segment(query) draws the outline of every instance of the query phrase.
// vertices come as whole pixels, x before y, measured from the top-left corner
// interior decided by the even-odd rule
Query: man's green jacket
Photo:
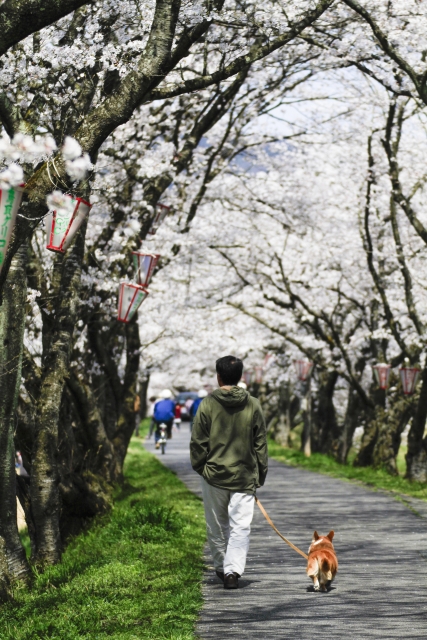
[[[259,401],[242,388],[233,385],[230,390],[218,389],[201,402],[194,421],[190,446],[191,467],[211,485],[231,491],[255,494],[256,488],[264,484],[268,467],[268,455],[265,422]]]

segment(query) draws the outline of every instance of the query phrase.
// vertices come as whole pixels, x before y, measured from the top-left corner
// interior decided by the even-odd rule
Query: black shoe
[[[224,588],[227,589],[237,589],[239,585],[238,584],[238,577],[239,577],[237,573],[230,573],[225,576],[224,581]]]
[[[216,574],[219,579],[223,582],[224,582],[224,573],[219,571],[216,571]]]

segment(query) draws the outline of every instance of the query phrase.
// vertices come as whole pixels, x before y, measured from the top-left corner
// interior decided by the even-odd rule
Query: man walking
[[[259,401],[249,395],[246,390],[237,386],[243,371],[243,361],[233,356],[226,356],[216,361],[216,369],[219,388],[201,402],[194,420],[190,446],[191,463],[194,470],[202,476],[202,489],[207,528],[207,534],[217,576],[224,581],[224,589],[238,589],[238,579],[244,572],[249,544],[250,528],[253,516],[256,488],[264,484],[267,473],[268,458],[265,423]]]

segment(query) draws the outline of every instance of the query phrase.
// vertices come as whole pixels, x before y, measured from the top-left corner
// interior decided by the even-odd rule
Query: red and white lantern
[[[156,213],[155,218],[148,232],[149,234],[154,235],[167,215],[170,211],[170,207],[157,202],[156,209]]]
[[[246,385],[248,386],[251,384],[253,372],[250,370],[248,370],[243,372],[242,377]]]
[[[51,251],[65,253],[90,210],[92,206],[86,201],[81,198],[66,195],[71,201],[70,210],[50,211],[45,220],[48,243],[46,248]]]
[[[132,252],[134,264],[136,272],[136,280],[139,285],[143,287],[147,287],[148,285],[155,267],[160,257],[160,254],[147,254],[136,252]]]
[[[311,373],[315,363],[309,361],[303,360],[295,360],[294,363],[298,379],[304,382],[308,379]]]
[[[258,384],[262,384],[263,378],[263,367],[261,366],[256,366],[254,372],[255,370],[255,383]]]
[[[419,379],[420,369],[416,368],[406,367],[402,367],[399,371],[403,389],[404,395],[412,395],[415,391],[416,385]]]
[[[379,364],[374,366],[373,367],[374,374],[378,385],[380,389],[385,390],[389,389],[389,382],[391,370],[391,365],[385,364]]]
[[[16,187],[17,188],[5,189],[1,189],[0,192],[0,272],[2,268],[11,236],[16,220],[17,213],[22,200],[23,190],[22,188]]]
[[[274,362],[276,359],[276,358],[275,354],[267,353],[264,359],[264,363],[263,367],[264,371],[267,371]]]
[[[146,289],[139,285],[128,283],[120,283],[119,288],[118,321],[129,323],[133,316],[149,293]]]

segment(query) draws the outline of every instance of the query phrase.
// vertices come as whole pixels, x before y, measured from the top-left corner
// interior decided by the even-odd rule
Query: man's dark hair
[[[216,361],[216,371],[219,375],[222,381],[226,385],[237,385],[237,384],[241,378],[243,370],[243,362],[239,358],[232,356],[224,356]]]

